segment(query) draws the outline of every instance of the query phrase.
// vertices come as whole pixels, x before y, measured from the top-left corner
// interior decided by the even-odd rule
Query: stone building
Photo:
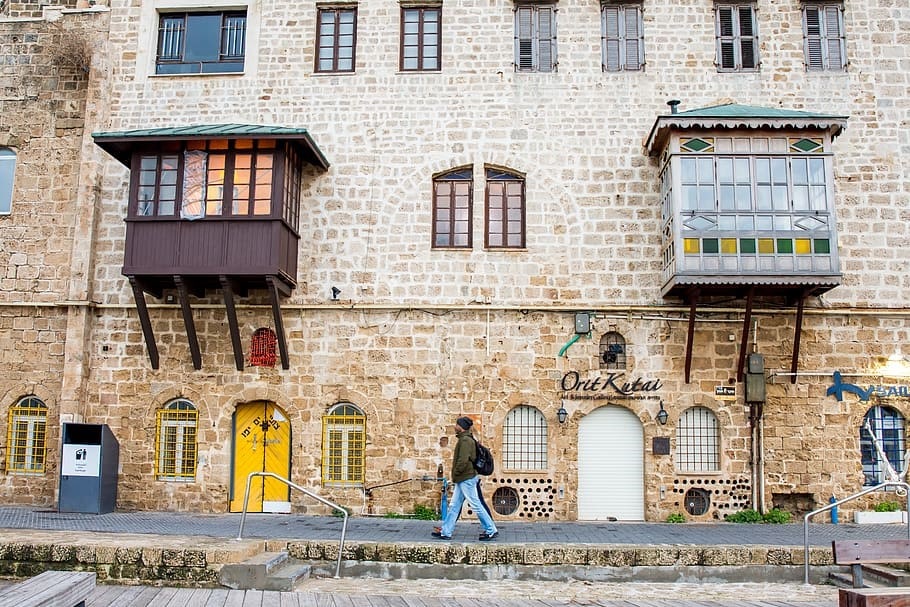
[[[238,512],[249,472],[269,471],[360,513],[376,515],[438,507],[450,461],[451,423],[461,414],[475,418],[475,434],[497,454],[497,471],[483,483],[501,520],[663,520],[674,512],[699,521],[750,508],[804,512],[882,480],[888,459],[901,472],[910,384],[902,347],[910,335],[910,175],[906,160],[910,146],[910,8],[889,0],[859,5],[825,1],[517,2],[453,5],[443,2],[226,3],[219,0],[159,0],[60,10],[58,20],[24,18],[25,5],[7,4],[0,28],[4,56],[30,59],[5,62],[0,141],[0,236],[7,269],[0,291],[0,342],[7,372],[0,376],[3,490],[12,502],[57,504],[59,480],[67,471],[63,425],[106,425],[119,443],[118,507]],[[274,479],[251,482],[251,510],[325,511]],[[67,71],[51,58],[56,23],[66,32],[88,31],[89,71]]]

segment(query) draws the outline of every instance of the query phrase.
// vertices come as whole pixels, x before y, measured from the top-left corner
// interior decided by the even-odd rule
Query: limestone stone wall
[[[556,73],[514,72],[511,3],[445,5],[441,73],[398,73],[399,5],[370,0],[358,3],[357,64],[354,74],[313,74],[316,3],[250,3],[245,74],[224,76],[154,76],[156,12],[153,3],[112,2],[109,32],[86,77],[51,66],[41,43],[51,24],[0,25],[32,41],[4,52],[15,57],[23,47],[45,75],[17,85],[26,92],[0,112],[0,145],[21,147],[13,215],[1,218],[5,272],[0,293],[0,338],[11,372],[0,378],[4,407],[33,390],[50,405],[52,426],[69,419],[109,424],[122,445],[118,504],[123,508],[225,511],[231,487],[232,414],[239,403],[268,399],[287,412],[293,429],[292,479],[354,509],[379,514],[439,504],[438,465],[450,469],[449,424],[461,413],[477,416],[480,436],[501,454],[503,419],[513,407],[524,404],[539,408],[548,422],[547,469],[531,474],[499,470],[487,487],[515,486],[545,505],[513,515],[567,520],[577,517],[578,427],[585,415],[603,405],[627,406],[643,423],[645,516],[655,521],[682,510],[686,490],[709,491],[713,505],[704,518],[720,517],[747,504],[819,503],[860,489],[859,425],[869,405],[885,403],[910,416],[907,397],[880,402],[837,401],[826,393],[832,371],[872,373],[910,336],[910,253],[908,48],[910,8],[885,0],[845,7],[849,68],[842,73],[805,71],[798,0],[759,1],[760,71],[720,75],[714,64],[714,3],[704,0],[644,4],[646,67],[642,72],[603,73],[601,67],[598,3],[559,2],[559,67]],[[847,130],[835,141],[836,209],[843,285],[807,303],[796,384],[789,381],[796,311],[757,303],[748,346],[763,354],[770,384],[762,423],[763,459],[754,462],[749,413],[736,374],[743,324],[741,301],[698,310],[690,382],[684,381],[688,308],[660,297],[660,207],[656,162],[646,156],[641,143],[672,97],[686,110],[726,102],[849,116]],[[204,367],[193,371],[179,307],[149,298],[162,367],[151,370],[130,290],[121,274],[129,172],[91,143],[89,132],[208,123],[241,123],[305,127],[332,165],[327,172],[306,174],[301,211],[298,287],[282,305],[291,369],[249,367],[236,372],[223,304],[217,296],[192,300]],[[355,403],[367,416],[366,487],[403,481],[371,492],[321,487],[322,415],[341,400]],[[194,483],[173,483],[154,479],[155,411],[175,397],[189,398],[199,409],[199,466]],[[527,248],[521,251],[483,250],[483,174],[486,166],[507,168],[526,176]],[[474,248],[463,252],[431,249],[432,175],[464,165],[474,167]],[[597,341],[607,330],[622,333],[628,346],[627,380],[658,378],[662,387],[647,398],[574,399],[558,389],[564,373],[599,374]],[[712,473],[680,474],[674,461],[678,416],[694,405],[709,408],[719,422],[721,470]],[[254,329],[271,326],[271,311],[261,294],[254,294],[238,312],[245,350]],[[6,485],[38,487],[20,500],[45,503],[53,500],[55,449],[47,473],[38,479],[4,478]],[[572,337],[575,311],[594,311],[594,331],[557,356]],[[103,37],[106,12],[82,17]],[[669,455],[653,453],[654,438],[670,439]],[[736,387],[734,401],[715,397],[717,386]],[[666,427],[654,421],[661,399],[670,416]],[[295,509],[323,512],[295,495]],[[561,405],[569,412],[565,425],[555,420]],[[332,285],[342,290],[337,303],[329,300]],[[168,7],[205,7],[196,0]]]

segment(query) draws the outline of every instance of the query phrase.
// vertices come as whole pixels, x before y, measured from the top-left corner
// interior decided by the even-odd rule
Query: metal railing
[[[349,514],[347,510],[341,506],[329,501],[307,489],[300,486],[274,473],[268,472],[253,472],[248,475],[244,497],[243,507],[237,539],[241,541],[247,512],[250,489],[252,478],[256,476],[269,477],[273,478],[285,484],[290,487],[298,490],[321,503],[343,513],[343,521],[336,565],[335,579],[340,577],[340,568]]]
[[[829,504],[806,514],[804,518],[804,583],[809,584],[810,549],[809,546],[809,519],[818,514],[834,509],[840,505],[851,501],[869,493],[880,490],[887,487],[896,487],[903,488],[907,499],[906,509],[910,513],[910,486],[906,482],[894,481],[886,481],[878,485],[873,486],[855,494]],[[910,515],[908,515],[908,522],[907,527],[908,539],[910,539]]]

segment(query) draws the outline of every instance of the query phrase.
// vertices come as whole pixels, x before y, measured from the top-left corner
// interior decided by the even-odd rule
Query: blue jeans
[[[453,532],[463,504],[466,500],[478,518],[486,534],[492,534],[498,531],[495,524],[480,502],[477,492],[478,477],[476,476],[464,481],[454,484],[453,494],[447,510],[447,514],[440,531],[443,536],[451,536]]]

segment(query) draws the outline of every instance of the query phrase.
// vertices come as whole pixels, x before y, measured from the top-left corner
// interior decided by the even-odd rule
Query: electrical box
[[[754,353],[749,355],[746,367],[745,382],[745,401],[748,403],[764,403],[766,399],[765,392],[764,360],[762,354]]]
[[[575,334],[585,334],[591,332],[590,313],[576,313],[575,318]]]

